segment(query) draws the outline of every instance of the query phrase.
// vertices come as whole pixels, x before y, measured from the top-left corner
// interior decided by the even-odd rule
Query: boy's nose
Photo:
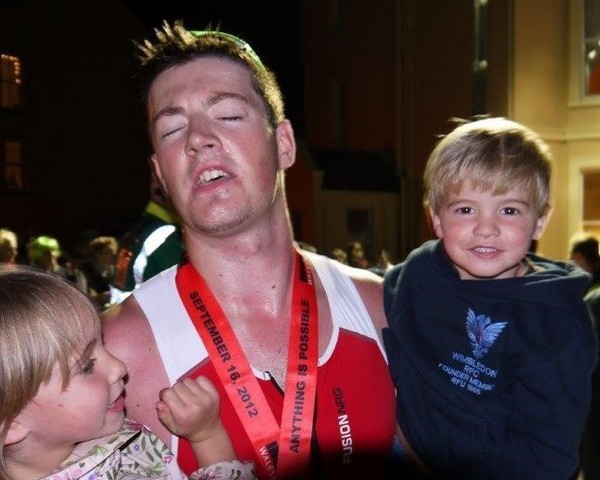
[[[500,230],[498,225],[496,221],[491,218],[487,217],[482,217],[475,226],[474,230],[474,234],[479,236],[488,237],[495,236],[499,234]]]

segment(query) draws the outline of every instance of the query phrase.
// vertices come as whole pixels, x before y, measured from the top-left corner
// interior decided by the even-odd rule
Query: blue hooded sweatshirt
[[[590,318],[582,298],[590,279],[586,273],[570,265],[529,256],[530,272],[522,277],[487,280],[461,280],[439,241],[429,241],[411,253],[404,262],[387,273],[384,282],[384,302],[389,328],[384,330],[385,345],[397,393],[397,419],[409,443],[434,477],[447,479],[566,480],[576,470],[580,437],[590,404],[591,376],[596,364],[596,346]]]

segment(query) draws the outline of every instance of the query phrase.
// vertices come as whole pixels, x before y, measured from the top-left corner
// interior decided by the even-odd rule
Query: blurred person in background
[[[389,253],[386,249],[381,249],[375,265],[369,268],[369,270],[381,276],[384,276],[386,272],[390,270],[394,265],[391,261],[391,257]]]
[[[586,232],[577,232],[570,238],[569,258],[575,265],[592,275],[592,281],[584,297],[586,303],[591,314],[597,344],[598,346],[598,322],[600,318],[600,273],[600,262],[599,241],[594,235]],[[600,371],[597,366],[592,378],[592,400],[582,437],[580,453],[580,470],[585,480],[600,480],[600,458],[598,454],[600,450]]]
[[[118,241],[118,250],[116,260],[114,277],[112,281],[112,303],[119,303],[144,282],[169,267],[178,263],[182,258],[184,250],[179,217],[175,212],[170,200],[164,193],[157,179],[152,175],[149,193],[150,198],[143,212],[124,235]]]
[[[58,275],[68,280],[84,293],[87,291],[87,283],[85,275],[79,270],[69,251],[61,250],[61,246],[57,238],[46,235],[41,235],[32,239],[27,245],[27,255],[29,264],[44,271]]]
[[[594,235],[584,232],[578,232],[572,236],[570,240],[569,259],[576,265],[585,271],[589,273],[592,277],[591,283],[588,292],[600,286],[600,258],[599,241]]]
[[[347,246],[347,254],[348,264],[353,267],[366,269],[370,267],[370,263],[365,256],[364,248],[362,242],[358,241],[350,241]]]
[[[343,264],[348,264],[348,257],[346,252],[343,248],[336,247],[332,249],[330,256],[333,259]]]
[[[18,238],[15,232],[9,229],[5,228],[0,228],[0,264],[4,264],[4,265],[17,263],[18,253]]]
[[[79,264],[79,269],[85,274],[87,286],[86,293],[102,311],[111,304],[111,283],[114,277],[115,269],[115,262],[118,245],[116,238],[111,236],[100,236],[93,239],[89,242],[89,256]]]
[[[60,265],[59,261],[62,251],[58,239],[47,235],[41,235],[32,239],[27,245],[27,252],[28,260],[31,265],[47,272],[57,274],[67,278],[67,273],[65,267]]]

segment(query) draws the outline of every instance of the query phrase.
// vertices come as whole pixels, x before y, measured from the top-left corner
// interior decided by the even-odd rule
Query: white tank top
[[[208,354],[181,301],[175,282],[176,265],[153,277],[132,293],[147,317],[171,385],[186,373],[205,359]],[[334,351],[340,329],[348,330],[370,338],[377,342],[384,358],[385,354],[369,314],[353,283],[343,270],[350,268],[324,256],[306,252],[302,252],[310,261],[324,288],[330,305],[333,327],[331,340],[326,350],[319,358],[319,366],[323,365]],[[255,375],[260,378],[267,379],[266,373],[253,368]]]

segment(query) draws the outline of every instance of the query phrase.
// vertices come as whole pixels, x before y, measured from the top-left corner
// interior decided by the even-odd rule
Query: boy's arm
[[[504,467],[497,465],[501,471],[511,464],[515,469],[512,473],[531,479],[570,478],[577,466],[579,445],[584,424],[589,410],[591,391],[591,377],[596,361],[595,348],[590,344],[569,345],[563,350],[546,356],[542,361],[530,364],[519,370],[511,423],[510,458],[505,458]]]

